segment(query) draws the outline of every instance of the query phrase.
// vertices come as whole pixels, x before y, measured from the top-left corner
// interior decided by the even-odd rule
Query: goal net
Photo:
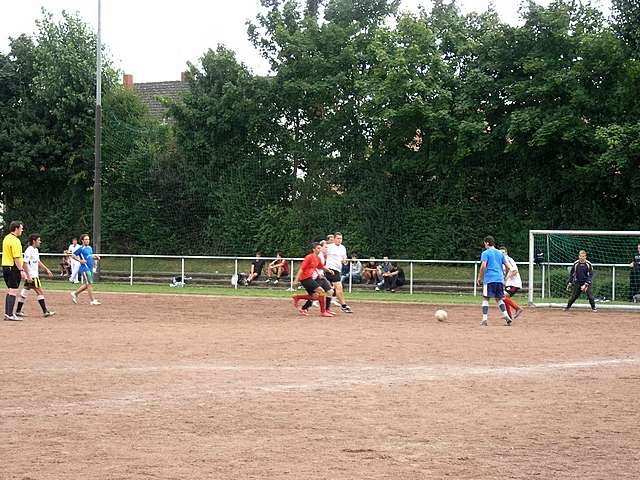
[[[635,308],[640,309],[640,268],[637,263],[633,266],[635,256],[639,254],[640,231],[589,231],[531,230],[529,236],[529,256],[528,289],[529,303],[538,306],[566,306],[570,293],[568,288],[570,267],[578,259],[580,251],[584,250],[593,267],[592,291],[598,307]],[[590,305],[584,293],[574,305],[578,307]]]

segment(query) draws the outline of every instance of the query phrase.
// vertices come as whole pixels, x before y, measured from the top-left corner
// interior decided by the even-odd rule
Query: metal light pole
[[[101,76],[102,72],[101,57],[101,0],[98,0],[98,21],[96,55],[96,95],[95,118],[95,162],[94,185],[93,220],[93,244],[95,253],[101,253],[101,129],[102,125],[101,118]]]

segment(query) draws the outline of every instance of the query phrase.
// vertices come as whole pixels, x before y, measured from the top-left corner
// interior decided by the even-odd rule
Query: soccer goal
[[[637,255],[640,242],[640,231],[586,231],[564,230],[530,230],[529,236],[528,300],[530,305],[565,307],[569,295],[568,286],[570,269],[582,250],[587,251],[587,259],[593,264],[593,274],[592,290],[599,309],[610,307],[640,310],[640,301],[638,279],[638,272],[632,268],[633,258]],[[583,294],[574,306],[581,307],[589,306],[586,298]]]

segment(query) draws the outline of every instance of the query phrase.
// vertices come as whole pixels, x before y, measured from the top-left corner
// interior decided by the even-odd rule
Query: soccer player
[[[26,273],[24,269],[22,254],[22,246],[18,238],[23,232],[24,227],[22,223],[18,221],[12,221],[9,226],[10,233],[4,237],[2,245],[2,262],[3,278],[8,289],[5,300],[5,312],[4,319],[8,321],[19,321],[22,319],[14,315],[14,309],[21,280],[26,278]]]
[[[523,310],[512,298],[522,287],[522,282],[516,262],[509,256],[507,248],[503,246],[500,249],[507,261],[507,265],[503,265],[503,269],[505,276],[505,290],[506,294],[503,299],[505,303],[508,315],[514,320],[520,316],[523,312]]]
[[[326,266],[328,269],[326,276],[327,280],[332,283],[337,298],[343,313],[353,313],[345,299],[343,287],[341,280],[342,266],[347,263],[347,254],[346,249],[342,243],[344,237],[340,232],[336,232],[333,237],[333,243],[327,244]]]
[[[495,239],[491,236],[484,237],[484,245],[485,249],[481,256],[481,265],[478,277],[477,284],[483,286],[482,319],[480,326],[488,326],[488,320],[489,298],[495,298],[501,313],[505,320],[507,326],[510,326],[512,321],[506,310],[506,306],[503,300],[504,296],[504,286],[503,265],[507,265],[506,257],[501,252],[495,248]]]
[[[16,309],[15,315],[19,317],[24,317],[22,310],[29,290],[35,290],[38,302],[40,304],[44,317],[55,316],[55,311],[49,311],[46,306],[44,291],[41,284],[39,276],[39,269],[40,267],[46,271],[49,277],[54,276],[51,271],[40,259],[39,254],[39,250],[41,243],[41,239],[39,234],[31,234],[29,237],[29,245],[24,253],[24,260],[27,276],[24,283],[24,287],[20,293]]]
[[[94,298],[93,291],[94,275],[94,262],[99,261],[100,257],[94,254],[91,246],[90,245],[90,238],[88,234],[83,234],[80,238],[82,245],[72,256],[75,260],[80,262],[79,274],[82,281],[82,285],[76,291],[71,293],[71,296],[73,303],[77,304],[79,294],[86,290],[90,298],[90,305],[99,305],[102,303]]]
[[[597,310],[592,292],[593,266],[587,259],[587,252],[584,250],[580,250],[578,260],[574,262],[570,270],[567,288],[572,288],[572,294],[564,310],[566,311],[570,309],[573,304],[579,297],[582,293],[586,293],[593,313],[598,311]]]
[[[310,302],[318,300],[322,317],[334,317],[331,313],[326,313],[325,296],[325,290],[317,283],[317,269],[323,267],[322,261],[319,256],[322,249],[321,243],[314,242],[312,245],[312,250],[309,254],[305,256],[294,279],[293,286],[297,286],[300,282],[307,292],[307,295],[295,295],[292,297],[294,306],[298,310],[301,315],[308,316],[308,306],[298,309],[299,302],[304,299]]]

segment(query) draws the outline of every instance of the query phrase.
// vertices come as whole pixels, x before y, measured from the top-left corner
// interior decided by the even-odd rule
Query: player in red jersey
[[[299,309],[298,305],[301,300],[313,301],[318,300],[322,317],[333,317],[331,313],[326,312],[325,297],[325,291],[318,283],[314,277],[316,277],[316,269],[325,267],[319,255],[323,247],[318,243],[312,243],[312,250],[309,254],[305,256],[292,285],[294,287],[301,283],[307,292],[307,295],[296,295],[292,296],[294,305],[301,315],[308,315],[308,310],[304,308]]]

